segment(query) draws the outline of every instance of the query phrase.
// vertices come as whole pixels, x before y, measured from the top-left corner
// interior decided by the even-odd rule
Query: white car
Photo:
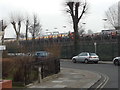
[[[97,55],[94,53],[83,52],[78,55],[73,57],[72,60],[73,63],[76,63],[77,61],[87,63],[93,61],[91,62],[98,63],[99,59],[98,55]]]
[[[120,57],[115,57],[113,60],[113,64],[116,65],[118,65],[119,67],[120,63]]]

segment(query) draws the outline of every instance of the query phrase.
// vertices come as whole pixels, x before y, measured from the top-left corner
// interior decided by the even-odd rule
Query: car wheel
[[[98,64],[98,61],[93,62],[96,64]]]
[[[114,63],[114,65],[119,65],[119,61],[117,60],[115,60]]]
[[[75,63],[76,63],[76,59],[73,59],[72,62]]]
[[[84,62],[85,62],[86,65],[88,62],[88,60],[86,58]]]

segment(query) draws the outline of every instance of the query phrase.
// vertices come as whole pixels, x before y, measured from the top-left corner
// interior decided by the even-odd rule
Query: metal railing
[[[60,60],[57,58],[58,59],[54,58],[47,58],[46,60],[44,59],[45,60],[40,59],[38,62],[38,59],[36,63],[36,61],[29,64],[26,64],[24,68],[25,68],[25,73],[24,71],[25,79],[25,85],[26,85],[35,81],[42,82],[38,80],[40,80],[43,79],[48,76],[59,73],[60,71]],[[39,75],[40,74],[42,75]]]

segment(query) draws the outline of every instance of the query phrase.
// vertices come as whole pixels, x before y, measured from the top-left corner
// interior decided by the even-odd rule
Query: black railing
[[[43,75],[42,76],[43,78],[53,74],[58,74],[56,73],[60,72],[60,60],[58,59],[51,60],[53,59],[49,60],[47,60],[42,63],[42,68],[43,66],[42,71]]]
[[[35,81],[39,81],[39,78],[43,79],[48,76],[59,73],[60,71],[60,60],[57,58],[58,59],[54,58],[48,58],[43,60],[41,59],[37,60],[37,63],[36,61],[29,64],[26,64],[25,67],[25,73],[24,71],[25,79],[25,85],[26,85]],[[41,75],[41,77],[39,77],[39,72]],[[39,70],[40,69],[42,70]]]

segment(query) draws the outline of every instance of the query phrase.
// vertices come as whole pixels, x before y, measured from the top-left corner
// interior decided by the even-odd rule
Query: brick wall
[[[10,80],[2,80],[4,81],[0,82],[0,90],[6,90],[3,88],[12,88],[12,81]]]

